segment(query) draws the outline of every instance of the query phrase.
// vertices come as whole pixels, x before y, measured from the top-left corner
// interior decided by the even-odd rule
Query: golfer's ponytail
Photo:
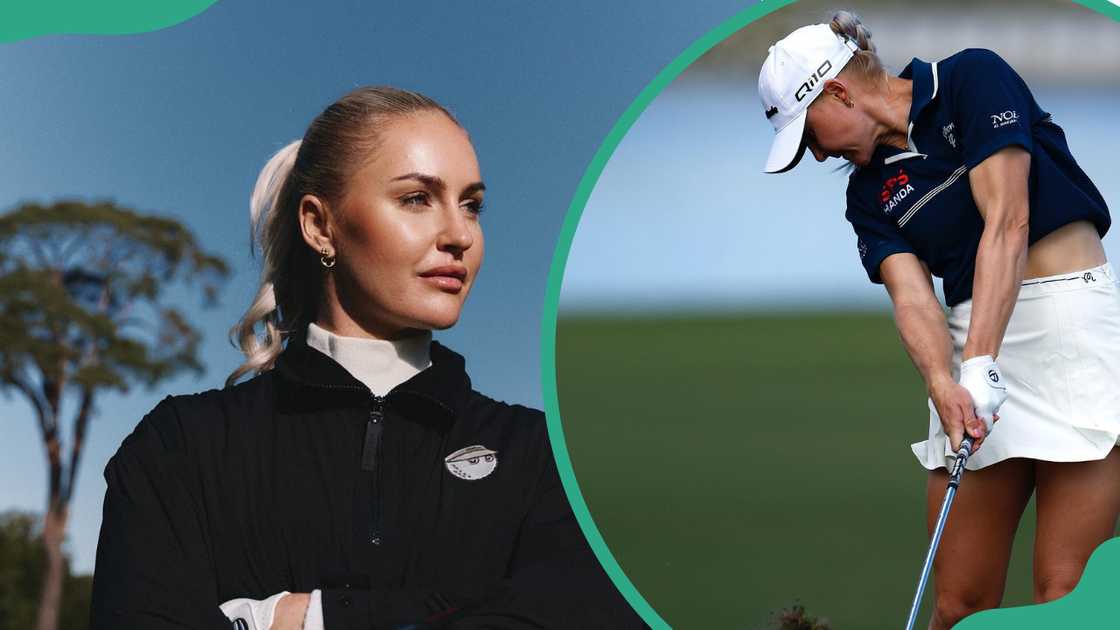
[[[299,224],[299,205],[305,195],[313,195],[326,202],[328,207],[341,198],[354,168],[370,162],[370,154],[377,150],[382,129],[393,118],[423,111],[438,111],[457,123],[447,110],[425,95],[389,87],[362,87],[351,92],[332,104],[313,120],[302,139],[291,142],[271,157],[258,177],[250,199],[250,244],[254,255],[259,251],[262,261],[260,284],[252,303],[230,331],[231,342],[245,354],[246,360],[226,378],[229,386],[245,375],[271,369],[289,337],[303,331],[314,319],[322,303],[325,267],[320,264],[320,255],[304,241]]]
[[[872,31],[862,23],[858,15],[848,11],[840,10],[833,14],[830,24],[832,31],[840,35],[844,35],[859,46],[860,50],[844,68],[844,72],[853,72],[864,78],[874,81],[885,80],[887,75],[885,68],[877,54],[876,46],[872,41]]]
[[[250,198],[250,251],[255,255],[259,249],[264,258],[260,286],[250,306],[230,332],[231,341],[246,355],[246,361],[227,378],[227,385],[232,384],[245,374],[269,369],[282,349],[283,338],[275,285],[281,270],[277,263],[290,256],[291,239],[281,238],[284,233],[299,228],[292,223],[299,217],[295,212],[279,212],[281,198],[294,166],[301,142],[297,140],[290,143],[272,156],[259,174]],[[258,323],[263,324],[263,335],[257,335],[256,328]]]

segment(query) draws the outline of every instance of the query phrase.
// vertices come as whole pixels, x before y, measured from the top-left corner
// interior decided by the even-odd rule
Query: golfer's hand
[[[982,443],[986,434],[985,423],[975,416],[973,399],[968,390],[947,376],[942,380],[931,384],[929,389],[930,397],[934,404],[944,431],[949,438],[953,450],[956,451],[960,446],[966,432],[973,438],[973,453],[977,451]]]
[[[289,593],[279,600],[276,607],[272,623],[269,630],[301,630],[310,599],[310,593]]]
[[[1007,398],[1006,386],[1000,371],[993,358],[987,354],[966,360],[960,365],[960,384],[967,389],[972,398],[976,417],[983,421],[987,432],[991,431],[999,409]]]

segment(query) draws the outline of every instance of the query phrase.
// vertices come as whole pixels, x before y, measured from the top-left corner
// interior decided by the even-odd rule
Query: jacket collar
[[[306,331],[292,336],[278,358],[274,367],[278,380],[278,406],[283,410],[311,410],[317,408],[366,404],[374,397],[368,388],[330,357],[306,344]],[[424,417],[436,416],[449,422],[463,411],[471,389],[471,382],[465,370],[465,359],[460,355],[433,340],[431,347],[431,366],[392,389],[383,399],[409,416],[414,413]]]

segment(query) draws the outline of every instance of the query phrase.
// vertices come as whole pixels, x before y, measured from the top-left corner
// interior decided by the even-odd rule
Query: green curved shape
[[[621,593],[640,616],[656,630],[670,627],[640,594],[614,558],[599,531],[580,491],[566,446],[558,400],[556,372],[556,332],[560,294],[564,270],[578,224],[586,204],[608,161],[623,138],[648,105],[679,75],[693,62],[714,46],[754,20],[790,4],[795,0],[778,0],[761,2],[735,15],[701,37],[665,67],[639,94],[614,125],[596,152],[579,183],[562,225],[548,278],[544,310],[542,318],[541,355],[542,391],[549,435],[561,479],[575,515],[587,540],[605,570]]]
[[[100,3],[87,0],[45,0],[37,1],[10,2],[4,12],[4,19],[0,21],[0,42],[10,42],[43,35],[60,34],[120,35],[152,31],[175,25],[199,14],[218,0],[111,0]]]
[[[1114,538],[1099,546],[1090,557],[1079,584],[1071,593],[1057,600],[1043,604],[990,610],[971,615],[954,627],[960,630],[1000,630],[1014,628],[1018,630],[1044,630],[1064,628],[1103,628],[1120,626],[1120,598],[1115,597],[1117,580],[1120,575],[1120,538]]]
[[[542,320],[541,349],[542,389],[549,436],[562,482],[580,527],[601,564],[620,592],[640,616],[655,629],[670,628],[632,583],[614,557],[599,531],[582,495],[567,450],[558,398],[556,366],[556,333],[561,288],[566,264],[577,227],[587,202],[610,158],[628,131],[652,101],[693,62],[713,47],[751,22],[791,4],[797,0],[760,0],[756,5],[733,16],[698,39],[654,77],[618,119],[594,155],[579,183],[563,222],[548,277]],[[1109,605],[1108,585],[1120,584],[1120,539],[1113,539],[1100,547],[1093,555],[1078,588],[1066,598],[1043,605],[987,611],[973,616],[957,626],[966,630],[1028,630],[1036,628],[1099,627],[1106,611],[1117,612],[1118,605]],[[1078,3],[1120,21],[1120,7],[1106,0],[1074,0]]]

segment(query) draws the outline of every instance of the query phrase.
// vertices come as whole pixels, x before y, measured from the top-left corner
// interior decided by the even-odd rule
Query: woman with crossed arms
[[[305,134],[273,155],[261,173],[251,200],[252,233],[264,258],[257,296],[233,331],[246,357],[223,389],[165,399],[143,419],[106,466],[107,490],[93,586],[92,629],[335,630],[382,628],[638,628],[644,625],[611,584],[583,538],[561,487],[541,412],[491,399],[473,389],[462,356],[432,340],[432,331],[454,326],[483,261],[482,207],[485,189],[469,134],[448,110],[424,95],[388,87],[362,87],[340,98],[312,121]]]

